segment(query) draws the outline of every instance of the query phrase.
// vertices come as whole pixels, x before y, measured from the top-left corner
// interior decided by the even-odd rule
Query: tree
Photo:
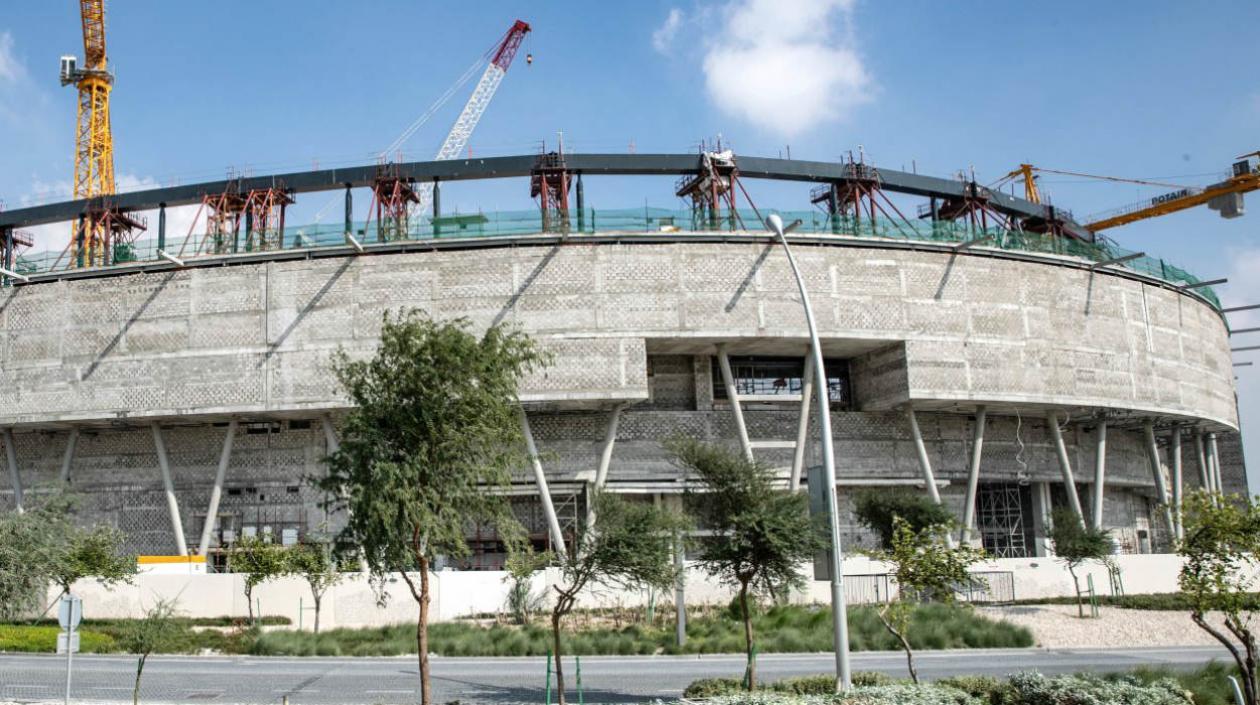
[[[908,524],[913,531],[917,532],[929,526],[948,525],[953,519],[953,515],[947,508],[934,502],[924,494],[898,489],[868,489],[855,494],[855,516],[862,525],[872,530],[880,540],[880,548],[886,550],[891,549],[894,530],[894,518],[899,517]]]
[[[328,542],[299,543],[287,550],[288,572],[299,575],[307,582],[313,597],[314,607],[314,632],[319,633],[322,599],[327,590],[342,580],[343,575],[333,554],[332,547]]]
[[[1257,612],[1252,606],[1251,593],[1256,589],[1257,571],[1260,567],[1260,500],[1236,495],[1215,501],[1209,493],[1197,491],[1187,496],[1183,504],[1184,538],[1179,542],[1177,552],[1184,560],[1179,576],[1179,588],[1190,603],[1192,620],[1230,652],[1240,672],[1246,705],[1256,705],[1260,686],[1257,680],[1257,640],[1252,624]],[[1207,617],[1210,612],[1219,612],[1223,619],[1223,629],[1210,623]]]
[[[121,582],[130,584],[137,572],[136,556],[124,551],[125,535],[113,526],[100,526],[89,528],[76,527],[65,521],[55,528],[60,530],[52,559],[51,578],[62,590],[62,594],[68,594],[76,581],[86,578],[94,578],[107,587]]]
[[[955,587],[969,581],[968,568],[983,559],[983,551],[967,546],[949,547],[944,538],[950,532],[950,524],[931,525],[916,530],[908,521],[894,515],[890,548],[869,553],[874,558],[892,565],[892,581],[898,588],[897,596],[879,607],[877,614],[885,628],[900,644],[906,655],[908,670],[913,683],[919,682],[908,634],[911,615],[919,602],[931,601],[953,603],[955,599]]]
[[[699,482],[699,492],[689,489],[685,497],[689,513],[712,534],[701,543],[698,564],[709,575],[737,588],[744,629],[747,659],[746,683],[750,690],[756,687],[755,648],[750,600],[759,594],[772,595],[776,589],[791,589],[804,584],[799,567],[825,545],[821,528],[809,515],[807,496],[780,488],[769,469],[723,447],[692,440],[671,441],[670,449],[677,463]]]
[[[253,590],[260,584],[287,574],[289,569],[285,548],[257,537],[241,537],[229,549],[229,567],[232,572],[245,574],[244,590],[251,625],[256,625],[257,616],[254,609]]]
[[[142,674],[148,658],[152,653],[168,651],[177,646],[183,632],[179,624],[174,620],[175,610],[173,601],[160,600],[147,610],[143,618],[136,620],[127,620],[122,624],[117,644],[127,653],[138,655],[137,667],[133,690],[133,705],[138,705]]]
[[[356,360],[341,350],[332,359],[333,372],[353,407],[343,420],[341,448],[328,459],[329,473],[318,485],[328,494],[328,507],[347,510],[347,524],[338,540],[360,547],[380,602],[388,598],[383,586],[387,574],[400,573],[418,607],[416,635],[423,705],[431,703],[427,626],[430,600],[429,568],[438,555],[456,559],[470,555],[464,530],[474,520],[493,524],[510,549],[521,541],[523,532],[511,513],[504,489],[510,486],[511,470],[526,462],[519,420],[518,383],[525,374],[547,360],[528,335],[493,325],[479,338],[472,334],[467,319],[437,322],[414,310],[384,316],[380,345],[373,358]]]
[[[1071,510],[1066,508],[1057,508],[1052,511],[1050,528],[1048,534],[1056,558],[1064,564],[1073,579],[1079,616],[1085,617],[1079,580],[1076,570],[1089,561],[1107,562],[1112,550],[1112,544],[1109,532],[1103,529],[1087,526],[1082,519]]]
[[[59,546],[65,506],[61,504],[40,503],[29,507],[25,513],[8,512],[0,515],[0,621],[11,621],[38,613],[42,609],[48,585],[52,578],[53,558]]]
[[[594,498],[597,519],[594,526],[583,527],[572,556],[559,556],[562,584],[552,585],[557,594],[551,615],[554,661],[559,705],[565,705],[565,689],[562,662],[563,647],[561,635],[562,619],[572,611],[581,591],[592,586],[669,589],[675,583],[679,574],[672,558],[675,538],[685,527],[685,518],[647,503],[629,502],[613,494],[599,493]]]
[[[137,571],[135,557],[123,551],[124,537],[116,528],[105,526],[82,528],[73,523],[74,500],[70,495],[56,493],[42,497],[23,514],[11,513],[0,516],[0,619],[11,619],[40,610],[50,582],[60,587],[64,595],[78,579],[93,577],[108,585],[124,582],[129,583]]]

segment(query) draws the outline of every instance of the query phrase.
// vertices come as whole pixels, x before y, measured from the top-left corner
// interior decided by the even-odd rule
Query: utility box
[[[810,515],[815,524],[824,527],[829,527],[828,502],[824,468],[820,465],[808,467],[806,479],[809,495]],[[814,556],[813,565],[814,581],[831,581],[833,573],[832,554],[830,543],[830,530],[824,533],[826,538],[824,547]]]

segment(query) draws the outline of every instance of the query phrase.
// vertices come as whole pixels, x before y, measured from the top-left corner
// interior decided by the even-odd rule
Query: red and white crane
[[[423,113],[400,134],[380,155],[381,161],[386,161],[400,149],[475,73],[478,68],[485,67],[481,77],[464,107],[436,154],[434,160],[454,160],[466,149],[469,139],[493,98],[527,33],[531,31],[530,24],[518,19],[501,38],[477,61],[471,66]],[[417,213],[425,214],[432,200],[433,184],[426,181],[415,189],[420,201],[412,206]],[[314,222],[319,222],[326,211],[340,199],[335,197],[315,215]]]
[[[438,161],[455,159],[463,153],[474,130],[487,109],[515,56],[526,34],[531,31],[530,24],[518,19],[491,51],[487,52],[488,62],[482,75],[460,114],[433,159]],[[424,214],[432,200],[433,186],[432,182],[425,182],[416,187],[420,201],[415,207],[417,212]],[[415,130],[410,128],[386,151],[386,155],[397,149]]]

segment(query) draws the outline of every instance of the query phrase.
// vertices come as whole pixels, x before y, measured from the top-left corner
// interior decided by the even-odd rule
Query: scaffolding
[[[199,213],[204,211],[206,222],[206,231],[198,251],[204,253],[221,254],[238,251],[241,220],[246,209],[247,196],[240,193],[239,181],[231,181],[221,194],[205,194]]]
[[[294,200],[282,185],[250,191],[246,197],[244,207],[246,237],[245,238],[245,252],[284,249],[285,214],[287,206],[293,204]]]
[[[861,235],[864,227],[872,233],[878,233],[881,216],[886,224],[892,224],[901,237],[909,237],[913,229],[909,221],[882,189],[879,173],[876,168],[861,161],[855,161],[851,155],[843,165],[843,179],[816,187],[811,191],[810,198],[812,204],[825,207],[833,234]]]
[[[140,234],[147,229],[147,222],[145,218],[127,213],[109,203],[99,206],[89,208],[80,218],[73,232],[73,237],[68,247],[71,252],[71,266],[80,268],[112,265],[138,260],[135,244]]]
[[[412,183],[401,177],[397,163],[388,162],[378,165],[372,188],[373,195],[368,214],[369,222],[375,214],[377,241],[381,243],[409,239],[411,206],[420,202],[420,198]],[[368,230],[365,223],[365,236]]]
[[[538,200],[541,218],[541,231],[566,234],[570,231],[569,191],[571,178],[566,166],[562,145],[559,150],[541,153],[536,160],[531,174],[530,187],[530,196]]]
[[[708,151],[701,145],[700,161],[697,173],[683,176],[676,183],[675,196],[690,200],[692,229],[697,231],[708,230],[719,230],[724,220],[728,229],[743,228],[743,223],[737,211],[736,198],[738,171],[733,153],[730,149],[722,150],[720,140],[715,151]]]

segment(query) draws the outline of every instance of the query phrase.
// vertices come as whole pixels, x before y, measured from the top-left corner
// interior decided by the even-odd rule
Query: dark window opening
[[[805,363],[802,357],[746,356],[730,356],[729,360],[737,392],[743,396],[801,395]],[[833,405],[847,408],[851,402],[851,390],[848,359],[825,359],[824,363],[827,373],[829,398]],[[729,399],[724,382],[719,361],[713,359],[711,366],[715,399]]]

